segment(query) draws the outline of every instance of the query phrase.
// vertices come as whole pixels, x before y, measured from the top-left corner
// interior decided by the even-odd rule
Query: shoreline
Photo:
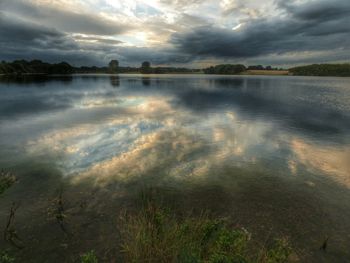
[[[249,70],[236,74],[206,74],[202,72],[191,72],[193,73],[183,72],[184,73],[179,72],[173,73],[174,72],[164,73],[153,73],[147,74],[139,72],[115,73],[104,73],[98,72],[82,73],[60,74],[33,73],[11,74],[0,74],[0,78],[3,77],[11,77],[15,78],[30,77],[48,77],[63,76],[86,75],[108,75],[112,76],[125,75],[133,75],[138,74],[146,77],[149,76],[153,76],[158,75],[156,76],[169,75],[191,75],[226,76],[266,76],[279,77],[283,76],[294,77],[317,77],[328,78],[332,77],[341,78],[349,78],[349,76],[341,76],[331,75],[327,76],[307,75],[295,75],[288,71],[278,71],[256,70]]]

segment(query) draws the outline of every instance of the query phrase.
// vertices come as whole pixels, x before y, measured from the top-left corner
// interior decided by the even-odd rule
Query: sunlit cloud
[[[242,24],[241,23],[237,25],[232,28],[232,30],[239,30],[241,28]]]

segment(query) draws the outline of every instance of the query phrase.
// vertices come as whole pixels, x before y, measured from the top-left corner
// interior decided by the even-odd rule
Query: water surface
[[[78,192],[88,192],[83,186],[89,183],[100,195],[90,206],[91,211],[108,211],[108,200],[115,200],[132,192],[135,186],[160,187],[166,192],[169,199],[179,199],[186,208],[209,209],[221,214],[236,218],[237,223],[262,236],[270,233],[288,236],[296,247],[297,258],[325,262],[344,262],[350,258],[350,133],[350,78],[338,78],[243,76],[161,75],[79,75],[71,77],[57,77],[14,80],[3,78],[0,83],[0,167],[13,170],[21,180],[0,199],[1,210],[0,215],[4,220],[11,202],[17,200],[28,203],[21,217],[24,221],[28,212],[45,208],[45,194],[53,193],[63,179],[71,185],[68,195],[79,200]],[[329,236],[329,252],[323,255],[319,250],[319,246]],[[28,230],[28,235],[34,234]]]

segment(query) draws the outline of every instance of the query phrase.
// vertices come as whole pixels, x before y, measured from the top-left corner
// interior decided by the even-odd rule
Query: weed
[[[80,259],[81,259],[81,263],[98,263],[98,259],[96,255],[95,254],[94,250],[92,250],[82,255]]]

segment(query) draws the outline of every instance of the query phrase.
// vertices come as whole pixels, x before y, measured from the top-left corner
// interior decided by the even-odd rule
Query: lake
[[[18,257],[27,262],[69,262],[84,249],[96,249],[105,262],[117,256],[118,233],[115,219],[121,207],[132,207],[137,192],[141,189],[156,189],[163,200],[184,211],[209,211],[213,214],[232,218],[234,224],[246,228],[262,242],[270,237],[287,236],[295,249],[295,262],[349,262],[350,256],[350,78],[336,78],[273,76],[155,75],[136,75],[83,75],[12,79],[1,77],[0,82],[0,167],[13,172],[18,178],[18,182],[0,197],[0,226],[4,226],[13,202],[20,203],[16,216],[16,230],[26,246],[18,252]],[[68,225],[76,238],[66,237],[50,218],[50,204],[60,190],[64,195]],[[329,237],[326,253],[318,248]],[[9,246],[1,239],[0,246]]]

